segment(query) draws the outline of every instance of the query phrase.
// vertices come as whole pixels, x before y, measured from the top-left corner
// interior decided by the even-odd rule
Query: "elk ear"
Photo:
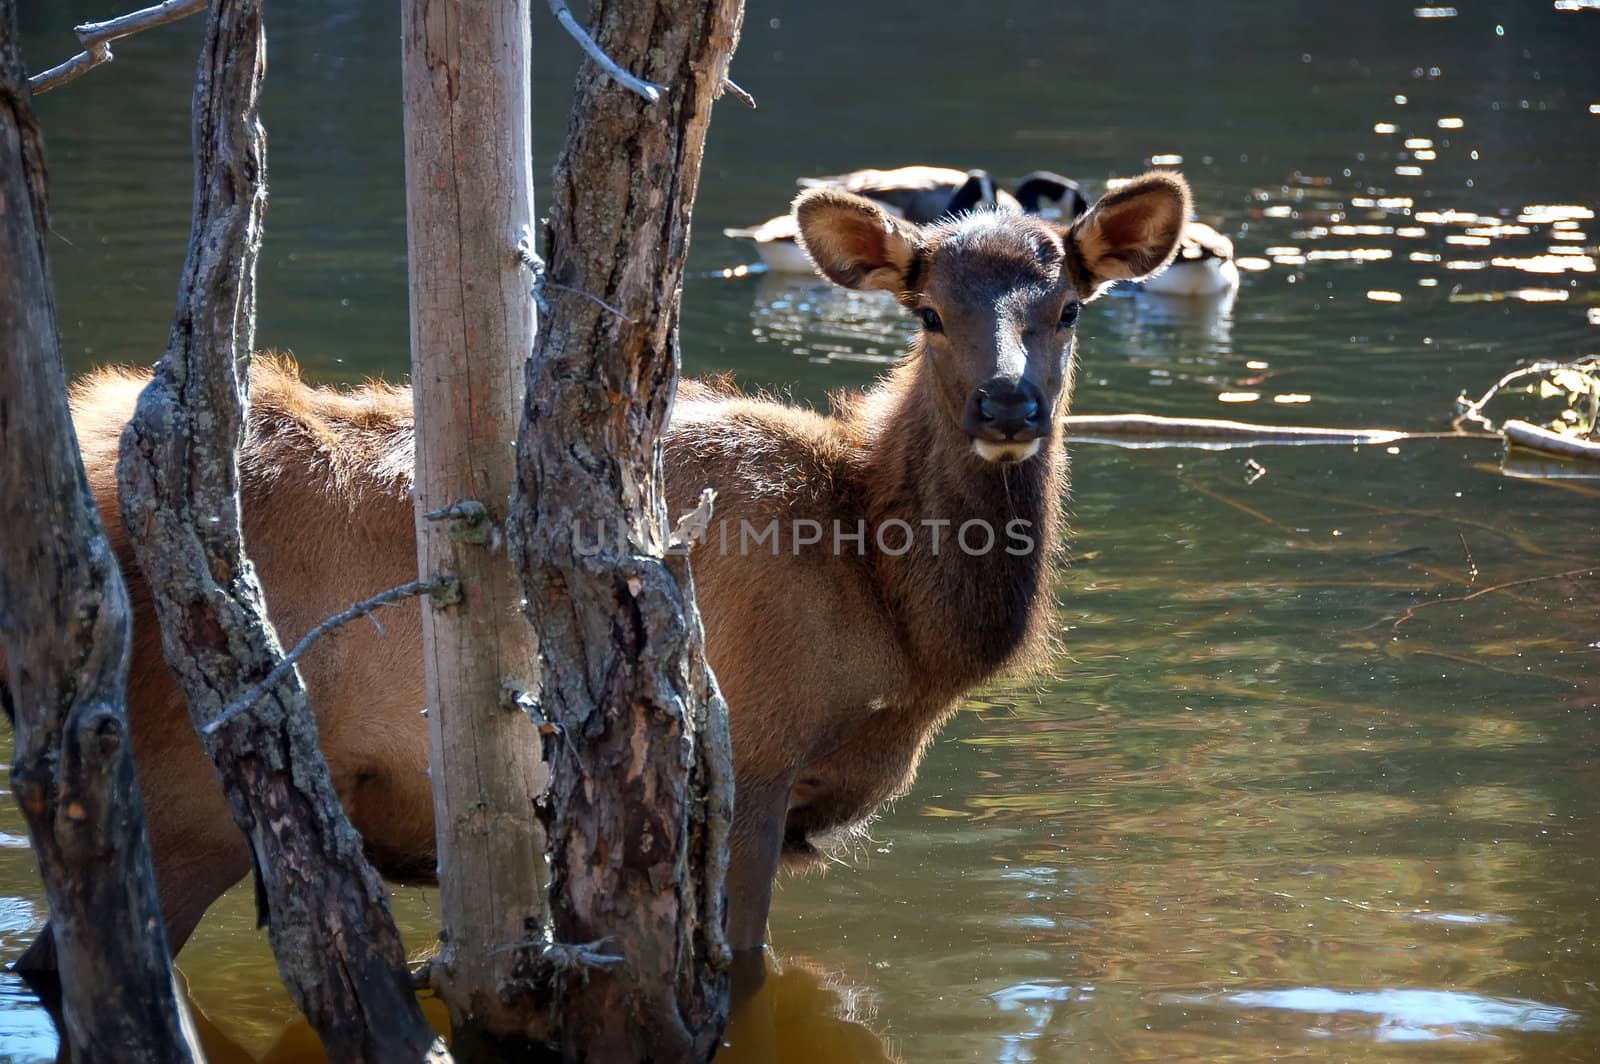
[[[793,206],[802,244],[818,270],[832,282],[851,289],[888,291],[899,295],[913,287],[912,274],[924,247],[919,228],[888,213],[882,206],[862,196],[831,189],[814,189],[800,194]]]
[[[1131,180],[1103,196],[1063,234],[1067,244],[1082,268],[1080,282],[1087,286],[1086,298],[1112,281],[1136,279],[1157,271],[1169,262],[1177,247],[1181,231],[1190,214],[1190,195],[1186,180],[1173,172],[1155,171]]]

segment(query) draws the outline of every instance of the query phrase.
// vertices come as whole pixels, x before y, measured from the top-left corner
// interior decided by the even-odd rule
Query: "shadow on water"
[[[771,920],[776,951],[791,960],[732,1027],[726,1059],[884,1061],[1594,1060],[1600,1045],[1600,541],[1600,486],[1565,467],[1419,440],[1379,447],[1144,449],[1073,445],[1069,562],[1056,585],[1059,649],[1050,670],[975,697],[933,747],[916,786],[824,875],[781,883]],[[1203,218],[1233,239],[1244,284],[1230,303],[1114,291],[1083,313],[1074,410],[1423,430],[1446,427],[1457,392],[1478,395],[1519,359],[1573,359],[1600,347],[1595,131],[1600,128],[1600,10],[1562,0],[1461,5],[1265,3],[919,6],[752,3],[735,72],[761,109],[720,108],[704,167],[681,329],[685,366],[820,405],[828,389],[866,384],[906,348],[913,324],[891,302],[791,277],[721,276],[750,255],[719,232],[781,211],[798,176],[920,161],[986,168],[1003,180],[1046,166],[1099,189],[1111,178],[1180,159]],[[396,16],[390,5],[285,3],[269,12],[273,199],[261,272],[259,338],[331,382],[405,373],[407,350]],[[104,361],[151,362],[164,342],[189,211],[187,102],[196,26],[130,40],[114,64],[39,102],[53,175],[51,251],[65,343],[75,372]],[[245,890],[220,902],[180,959],[220,1060],[314,1060],[314,1049],[280,988]],[[19,813],[0,801],[0,958],[14,958],[43,919],[43,904]],[[564,37],[538,32],[536,149],[553,160],[576,59]],[[50,1060],[55,1038],[35,999],[0,978],[0,1059]],[[70,24],[105,11],[84,2],[23,5],[24,51],[35,64],[71,49]],[[404,889],[394,899],[398,922],[418,946],[437,928],[432,894]]]

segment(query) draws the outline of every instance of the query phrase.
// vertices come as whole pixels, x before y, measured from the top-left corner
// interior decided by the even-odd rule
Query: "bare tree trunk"
[[[240,539],[237,448],[242,437],[254,327],[255,271],[264,201],[264,139],[257,113],[265,61],[261,0],[214,0],[199,64],[194,101],[195,196],[193,226],[169,345],[123,436],[119,483],[124,523],[156,604],[166,657],[185,690],[193,719],[201,727],[265,677],[283,655]],[[201,731],[249,845],[281,976],[335,1061],[415,1061],[444,1055],[415,1000],[382,885],[364,858],[360,839],[345,817],[317,743],[316,726],[298,676],[292,672],[263,695],[253,711],[237,715],[214,734]]]
[[[726,1018],[729,956],[723,932],[723,893],[733,783],[724,706],[706,664],[686,558],[667,555],[669,533],[660,444],[676,381],[679,300],[689,224],[709,118],[740,29],[741,0],[601,0],[593,7],[598,43],[622,67],[668,90],[659,103],[649,105],[585,63],[555,184],[547,240],[550,315],[534,349],[518,446],[518,492],[510,521],[515,555],[541,645],[543,710],[563,734],[553,748],[551,845],[554,984],[564,1056],[572,1060],[705,1060],[715,1051]]]
[[[81,1061],[179,1062],[198,1059],[181,1023],[124,714],[131,623],[127,595],[85,476],[71,421],[46,255],[47,212],[42,138],[33,118],[12,0],[0,0],[0,518],[0,631],[11,688],[0,675],[0,699],[14,715],[15,747],[12,780],[48,894],[61,989],[63,1054]]]
[[[532,275],[523,261],[532,231],[530,12],[526,0],[481,4],[464,0],[406,0],[402,17],[413,391],[416,415],[415,499],[420,571],[455,573],[461,589],[458,600],[424,605],[423,651],[426,665],[444,944],[430,981],[450,1007],[454,1054],[463,1061],[516,1059],[546,1037],[550,1016],[524,992],[532,986],[518,968],[547,938],[545,836],[533,807],[545,784],[541,737],[527,711],[537,685],[537,644],[519,608],[521,594],[501,533],[514,480],[512,444],[521,401],[523,368],[534,339]]]

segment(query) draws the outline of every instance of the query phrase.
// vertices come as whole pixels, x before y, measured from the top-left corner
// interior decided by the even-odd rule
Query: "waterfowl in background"
[[[1176,257],[1165,270],[1143,281],[1140,287],[1143,291],[1176,296],[1204,296],[1233,291],[1240,285],[1240,276],[1234,260],[1234,248],[1231,240],[1209,225],[1195,220],[1185,224]]]
[[[996,205],[1015,210],[1021,209],[1014,197],[998,191],[988,173],[982,170],[962,171],[938,167],[910,166],[888,171],[865,170],[824,178],[801,178],[801,187],[833,187],[865,196],[883,205],[892,214],[923,225],[980,207]],[[791,213],[785,213],[753,227],[723,229],[724,236],[753,241],[763,264],[772,272],[813,274],[812,262],[797,242],[797,225]]]
[[[964,171],[943,167],[914,165],[888,170],[866,169],[833,176],[800,178],[798,184],[804,188],[830,187],[864,196],[884,206],[891,213],[917,224],[928,224],[984,207],[1025,212],[1069,224],[1090,205],[1076,182],[1050,171],[1033,171],[1018,183],[1014,193],[997,186],[986,171],[979,169]],[[796,241],[796,226],[788,213],[752,227],[724,229],[724,236],[754,241],[762,262],[772,272],[813,273],[810,261]]]
[[[965,171],[936,166],[912,165],[889,170],[866,169],[832,176],[800,178],[797,183],[802,188],[831,188],[864,196],[889,208],[899,216],[916,224],[927,224],[978,206],[991,204],[1020,211],[1021,206],[1013,196],[996,186],[986,171],[979,169]]]
[[[1069,223],[1088,210],[1089,202],[1078,182],[1050,171],[1041,170],[1030,173],[1015,186],[1014,195],[1022,211],[1050,220]]]
[[[798,224],[790,213],[774,217],[758,225],[749,227],[725,228],[722,233],[729,238],[754,241],[759,258],[768,271],[776,273],[808,274],[814,272],[813,264],[798,242]]]

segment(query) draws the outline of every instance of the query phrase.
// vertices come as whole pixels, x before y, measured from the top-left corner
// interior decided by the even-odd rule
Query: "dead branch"
[[[1452,423],[1457,429],[1464,423],[1477,424],[1490,431],[1496,431],[1493,422],[1482,414],[1483,409],[1508,386],[1519,380],[1532,376],[1541,376],[1557,370],[1567,369],[1583,371],[1600,367],[1600,356],[1589,356],[1571,361],[1546,360],[1534,362],[1506,373],[1476,400],[1469,400],[1464,392],[1457,399],[1457,414]]]
[[[1426,608],[1454,603],[1463,603],[1493,593],[1516,587],[1556,580],[1580,577],[1600,570],[1600,566],[1590,566],[1557,573],[1525,578],[1485,587],[1464,595],[1432,600],[1408,607],[1403,615],[1394,621],[1391,627],[1391,632],[1397,630],[1403,625],[1413,619],[1417,613]]]
[[[1479,570],[1459,524],[1456,529],[1464,557],[1467,564],[1468,583],[1475,583],[1476,579],[1479,574]]]
[[[208,0],[164,0],[164,2],[104,21],[80,24],[74,30],[84,50],[58,65],[28,78],[33,95],[40,95],[80,76],[97,66],[114,60],[110,42],[141,32],[184,19],[206,8]]]
[[[758,109],[757,101],[752,94],[725,75],[721,84],[721,90],[732,94],[752,110]]]
[[[531,157],[531,0],[472,3],[403,0],[401,22],[411,366],[415,428],[413,503],[417,517],[417,572],[454,574],[454,589],[423,604],[420,655],[426,702],[441,945],[430,983],[448,1013],[462,1062],[539,1059],[556,1017],[514,977],[517,955],[493,953],[497,947],[538,934],[548,924],[546,834],[537,809],[549,772],[544,739],[506,691],[539,691],[540,661],[533,629],[519,611],[522,592],[503,546],[504,508],[515,484],[513,436],[522,402],[523,364],[534,343],[540,265],[532,232],[536,218]],[[644,111],[595,74],[615,102]]]
[[[1069,415],[1063,419],[1069,438],[1083,440],[1108,439],[1138,439],[1148,446],[1179,445],[1224,447],[1248,444],[1313,444],[1378,445],[1433,439],[1499,441],[1501,437],[1496,433],[1450,432],[1419,432],[1374,428],[1339,428],[1260,425],[1224,419],[1177,418],[1145,414],[1114,414],[1110,415]]]
[[[1188,478],[1183,478],[1181,482],[1190,489],[1205,495],[1258,521],[1292,535],[1295,531],[1281,522],[1258,510]]]
[[[225,708],[201,729],[203,735],[212,736],[240,714],[248,710],[277,685],[294,668],[297,661],[321,638],[359,618],[369,615],[384,607],[397,604],[410,598],[443,590],[449,586],[450,578],[435,577],[430,579],[413,581],[387,590],[362,601],[324,620],[310,630],[262,680]]]
[[[567,292],[587,299],[630,325],[638,324],[637,319],[633,318],[611,303],[589,292],[567,285],[552,281],[545,281],[542,287],[554,289]]]
[[[1600,443],[1562,434],[1525,421],[1509,420],[1502,424],[1501,431],[1509,444],[1540,453],[1573,460],[1600,461]]]
[[[639,78],[631,74],[610,58],[587,31],[577,22],[565,0],[548,0],[549,7],[559,22],[590,57],[598,65],[614,80],[625,88],[635,92],[651,104],[655,104],[669,88]]]

